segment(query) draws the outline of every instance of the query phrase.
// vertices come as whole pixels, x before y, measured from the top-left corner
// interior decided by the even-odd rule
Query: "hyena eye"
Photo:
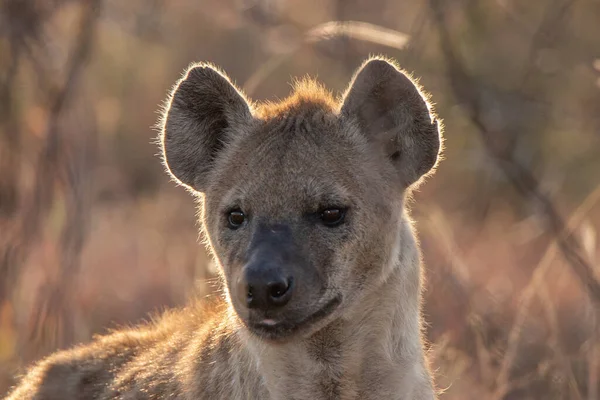
[[[228,217],[228,222],[229,228],[234,229],[236,229],[242,226],[246,219],[246,217],[244,213],[240,210],[233,210],[228,213],[227,219]]]
[[[333,227],[340,225],[343,221],[345,216],[345,210],[338,208],[329,208],[322,211],[320,215],[321,220],[326,226]]]

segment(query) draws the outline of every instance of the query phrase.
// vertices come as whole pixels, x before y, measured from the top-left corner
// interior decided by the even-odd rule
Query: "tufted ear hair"
[[[235,131],[234,127],[250,122],[252,118],[250,106],[238,89],[232,84],[227,76],[208,64],[197,64],[191,66],[177,83],[171,94],[169,103],[165,108],[160,137],[164,162],[171,175],[182,184],[199,192],[204,192],[207,188],[214,160]]]
[[[383,59],[370,59],[358,69],[342,102],[341,113],[343,117],[355,120],[363,134],[383,150],[384,154],[396,168],[404,185],[408,187],[433,168],[437,161],[440,149],[441,135],[438,123],[430,112],[427,101],[410,78],[392,63]]]

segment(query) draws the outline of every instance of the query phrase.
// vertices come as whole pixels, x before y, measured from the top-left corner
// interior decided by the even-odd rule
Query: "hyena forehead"
[[[231,143],[225,155],[216,161],[212,184],[207,192],[222,197],[221,202],[225,208],[235,205],[243,206],[252,201],[261,204],[278,202],[280,206],[307,208],[316,208],[337,205],[349,205],[364,191],[361,179],[369,179],[372,186],[376,181],[372,175],[373,169],[364,166],[368,163],[361,146],[366,143],[354,134],[352,126],[343,122],[330,104],[320,99],[311,98],[298,100],[282,109],[281,104],[276,105],[277,113],[271,107],[258,111],[262,118],[252,126],[239,128],[251,130],[246,134],[234,135],[238,138]]]

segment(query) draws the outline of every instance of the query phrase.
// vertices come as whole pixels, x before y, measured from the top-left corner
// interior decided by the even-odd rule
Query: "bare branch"
[[[39,236],[43,219],[52,206],[55,186],[57,179],[60,174],[59,157],[61,153],[61,137],[59,127],[59,123],[66,105],[76,86],[92,48],[96,21],[98,17],[101,0],[82,1],[84,5],[78,37],[67,63],[66,79],[63,83],[53,94],[51,103],[49,107],[49,114],[44,144],[37,161],[35,171],[35,182],[31,193],[22,196],[24,203],[21,210],[22,219],[7,235],[6,242],[1,243],[0,252],[0,276],[2,276],[0,293],[5,298],[9,297],[12,286],[17,279],[20,268],[27,258],[28,252]],[[63,247],[78,254],[84,237],[83,232],[71,232],[67,229]],[[78,206],[78,199],[68,203],[74,208],[69,211],[77,211]],[[70,243],[75,236],[77,239],[72,246]],[[36,324],[44,324],[41,318]],[[61,293],[61,289],[57,289],[56,293]],[[75,216],[80,215],[75,212]]]
[[[497,146],[497,138],[501,136],[501,132],[497,132],[486,124],[482,114],[483,110],[476,82],[466,69],[455,50],[445,18],[443,7],[440,0],[430,0],[430,7],[439,32],[441,47],[445,59],[448,77],[454,96],[467,110],[473,124],[478,130],[484,146],[487,152],[504,173],[516,190],[526,198],[535,202],[555,238],[564,258],[587,291],[593,302],[600,306],[600,283],[596,277],[592,266],[585,260],[580,243],[567,228],[560,214],[548,196],[541,191],[538,179],[525,167],[515,160],[511,153],[501,146]]]

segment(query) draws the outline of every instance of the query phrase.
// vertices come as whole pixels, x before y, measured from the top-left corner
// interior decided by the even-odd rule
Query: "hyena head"
[[[413,82],[389,60],[369,59],[356,73],[346,93],[337,102],[317,83],[307,80],[296,84],[294,94],[280,103],[251,104],[222,72],[207,64],[192,65],[175,87],[164,113],[161,136],[165,165],[176,180],[201,196],[201,214],[205,233],[224,278],[226,295],[240,321],[253,334],[268,341],[284,341],[298,335],[309,336],[361,302],[367,291],[393,271],[397,264],[399,231],[403,228],[403,199],[406,190],[434,168],[440,148],[440,132],[426,100]]]

